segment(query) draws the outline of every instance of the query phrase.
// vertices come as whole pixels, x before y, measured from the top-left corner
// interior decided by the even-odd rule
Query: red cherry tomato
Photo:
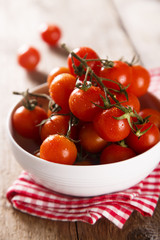
[[[135,95],[139,97],[145,94],[146,94],[147,91],[149,86],[150,80],[150,75],[149,73],[144,67],[140,66],[131,66],[130,69],[131,67],[132,75],[132,79],[131,84],[128,89],[128,91],[132,92]]]
[[[100,96],[100,94],[103,95],[103,91],[98,87],[92,86],[90,88],[85,91],[77,88],[72,92],[69,98],[69,106],[72,113],[78,118],[83,121],[92,121],[96,114],[98,114],[101,110],[102,109],[97,106],[95,106],[95,104],[102,105],[102,100]]]
[[[68,104],[69,97],[71,93],[75,87],[76,82],[76,78],[72,75],[67,73],[63,73],[55,77],[54,81],[52,81],[51,86],[50,84],[49,91],[50,95],[55,102],[56,103],[67,113],[69,112],[69,102]]]
[[[149,120],[152,124],[153,122],[160,130],[160,112],[154,109],[146,108],[148,109],[144,109],[139,112],[139,115],[143,117],[144,118],[148,116],[150,116]]]
[[[66,114],[66,110],[64,108],[64,111],[61,107],[60,110],[54,111],[53,111],[50,109],[48,109],[47,113],[48,117],[49,117],[54,114],[63,114],[61,115]]]
[[[148,131],[139,138],[131,131],[129,135],[126,140],[126,142],[130,148],[132,148],[135,152],[139,154],[144,152],[154,146],[159,141],[160,137],[160,133],[157,127],[153,124],[149,122],[147,123],[145,123],[142,127],[141,125],[137,125],[138,129],[140,129],[140,131],[141,133],[150,127],[151,127]],[[140,128],[142,128],[141,130]]]
[[[87,166],[92,165],[94,164],[92,160],[88,159],[83,159],[85,160],[75,162],[75,165],[83,166]]]
[[[44,159],[51,162],[63,164],[71,165],[75,162],[77,155],[77,150],[75,144],[67,138],[65,136],[56,134],[55,135],[51,135],[44,140],[40,147],[40,158]]]
[[[99,57],[96,52],[92,49],[88,47],[81,47],[73,50],[74,53],[78,55],[78,56],[82,58],[94,60],[92,61],[88,61],[87,64],[94,72],[97,76],[99,74],[101,63],[100,61],[95,61],[94,59],[99,59]],[[73,56],[74,64],[77,68],[78,66],[81,70],[81,79],[84,79],[86,69],[84,67],[80,68],[80,63],[80,61],[74,57]],[[72,75],[78,76],[77,75],[74,70],[73,65],[71,54],[69,54],[68,59],[68,66]]]
[[[96,153],[101,151],[107,144],[107,141],[106,141],[100,137],[97,133],[94,128],[93,123],[84,123],[80,130],[79,135],[79,139],[81,144],[85,150],[92,153]]]
[[[119,109],[115,107],[108,109],[103,111],[95,117],[93,122],[95,130],[96,130],[100,137],[104,139],[109,142],[116,142],[122,140],[128,136],[130,132],[130,127],[126,119],[118,120],[113,117],[119,117],[123,115],[124,113]]]
[[[41,135],[41,139],[42,141],[50,135],[57,134],[67,135],[66,134],[68,129],[69,123],[69,116],[59,115],[55,115],[51,116],[51,118],[47,119],[45,123],[42,125],[40,135]]]
[[[100,163],[103,164],[113,163],[125,160],[133,157],[137,155],[136,154],[132,149],[127,147],[123,147],[117,144],[112,144],[108,146],[102,151],[100,158]]]
[[[51,83],[54,78],[58,75],[64,73],[70,73],[68,68],[64,67],[57,67],[53,69],[52,69],[48,76],[47,80],[48,84],[49,87]]]
[[[102,67],[99,74],[100,76],[100,77],[112,80],[121,84],[124,86],[128,86],[131,82],[131,70],[128,64],[125,63],[121,61],[113,61],[113,67],[109,67],[109,68]],[[116,89],[118,90],[120,89],[118,85],[116,83],[105,80],[102,80],[103,84],[108,88]]]
[[[40,54],[38,50],[36,48],[32,47],[30,47],[25,45],[20,48],[19,47],[17,59],[20,66],[24,68],[29,71],[31,71],[35,69],[40,60]]]
[[[58,42],[61,37],[62,34],[60,29],[57,25],[44,23],[45,24],[42,24],[40,29],[41,37],[46,43],[52,46],[55,46]]]
[[[17,108],[13,114],[12,120],[13,126],[18,133],[22,136],[28,138],[36,139],[39,138],[39,128],[37,125],[41,123],[42,120],[47,119],[47,114],[44,109],[40,108],[42,107],[36,106],[33,110],[29,110],[23,106],[22,106],[18,108]]]
[[[128,101],[125,95],[121,93],[117,93],[119,92],[115,93],[114,92],[114,96],[121,104],[121,105],[126,107],[129,106],[138,113],[140,110],[140,102],[138,98],[139,97],[137,97],[133,94],[132,93],[128,93]],[[115,102],[112,98],[111,101],[112,105],[114,103],[115,105]]]

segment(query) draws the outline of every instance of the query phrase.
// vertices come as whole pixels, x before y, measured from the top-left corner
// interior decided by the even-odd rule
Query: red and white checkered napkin
[[[120,228],[122,228],[124,224],[131,214],[134,209],[138,211],[145,216],[152,216],[158,200],[160,193],[160,163],[155,170],[145,179],[135,186],[129,189],[120,192],[93,197],[74,197],[61,194],[52,191],[41,186],[34,182],[27,172],[23,171],[19,177],[7,191],[7,199],[12,203],[13,207],[23,212],[28,213],[32,215],[54,220],[71,221],[81,221],[93,224],[100,218],[103,217],[107,218]]]
[[[160,67],[157,67],[159,68],[155,68],[148,71],[150,72],[151,80],[150,85],[148,91],[149,89],[149,92],[153,93],[156,97],[160,99]]]
[[[34,182],[27,172],[23,171],[19,177],[7,191],[7,198],[15,208],[23,212],[36,216],[53,220],[72,221],[81,221],[93,224],[102,217],[107,218],[120,228],[122,228],[124,224],[131,214],[133,210],[136,210],[145,216],[152,216],[153,213],[160,195],[160,162],[157,167],[148,177],[132,188],[116,193],[93,197],[73,197],[57,193],[43,187]],[[160,68],[158,68],[150,71],[152,79],[149,90],[159,97],[160,95]]]

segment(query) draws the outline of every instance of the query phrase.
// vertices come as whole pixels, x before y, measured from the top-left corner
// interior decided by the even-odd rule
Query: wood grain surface
[[[160,66],[160,0],[94,0],[51,0],[0,0],[0,67],[1,71],[0,82],[0,111],[1,115],[0,122],[0,150],[1,154],[0,163],[0,240],[88,240],[97,239],[97,240],[154,239],[160,239],[160,201],[155,211],[153,217],[145,217],[134,211],[122,230],[121,230],[106,219],[101,219],[94,225],[78,222],[76,223],[45,220],[22,213],[13,209],[7,201],[5,196],[7,189],[18,176],[22,170],[15,160],[11,151],[6,130],[6,120],[9,110],[13,103],[17,100],[17,96],[12,96],[12,90],[21,91],[27,88],[31,88],[45,81],[48,73],[53,67],[66,65],[66,54],[59,47],[55,48],[48,47],[41,39],[39,33],[39,27],[42,22],[49,22],[58,24],[61,27],[63,34],[61,42],[66,44],[71,49],[81,46],[89,46],[96,50],[100,56],[115,59],[123,57],[127,60],[131,60],[134,54],[139,55],[140,60],[147,68],[151,68]],[[16,59],[17,49],[24,43],[32,45],[38,48],[41,53],[41,61],[36,72],[30,74],[18,66]],[[154,234],[158,237],[153,238]],[[141,239],[137,237],[141,235]]]

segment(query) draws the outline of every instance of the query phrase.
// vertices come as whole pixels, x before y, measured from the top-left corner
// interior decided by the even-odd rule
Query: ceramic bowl
[[[88,166],[70,165],[57,164],[43,160],[31,154],[37,147],[35,143],[30,140],[25,139],[17,135],[12,126],[12,115],[15,110],[21,103],[20,100],[11,110],[8,116],[7,123],[7,129],[12,148],[15,158],[22,168],[28,172],[36,182],[52,190],[65,194],[84,197],[87,196],[95,196],[123,190],[128,188],[136,184],[146,177],[156,166],[160,160],[160,142],[149,150],[137,156],[121,162],[109,164]],[[151,107],[160,110],[160,105],[159,100],[149,93],[147,93],[141,100],[142,107]],[[32,91],[34,92],[41,93],[47,93],[47,84],[42,84]],[[46,103],[42,102],[40,103],[43,105]]]

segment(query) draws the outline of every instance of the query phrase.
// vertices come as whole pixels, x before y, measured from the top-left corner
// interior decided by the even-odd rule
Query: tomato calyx
[[[86,80],[88,79],[88,76],[90,72],[90,67],[87,67],[86,73],[85,76],[84,81],[81,81],[78,77],[76,83],[76,87],[84,91],[86,91],[92,86],[91,75],[90,77],[90,81]]]
[[[31,99],[29,98],[30,96],[28,88],[26,91],[22,92],[18,92],[14,91],[13,94],[18,95],[19,95],[23,96],[24,100],[22,102],[24,107],[27,109],[31,111],[34,110],[37,105],[38,104],[36,99]]]
[[[134,133],[136,136],[140,137],[148,131],[151,127],[150,127],[143,131],[141,131],[141,128],[137,128],[137,125],[142,125],[142,129],[143,127],[143,125],[149,121],[149,116],[145,117],[147,118],[142,118],[138,113],[129,106],[125,107],[120,105],[115,106],[124,112],[124,114],[119,117],[113,117],[113,118],[118,120],[127,119],[129,125],[131,129]],[[136,122],[131,120],[133,119],[131,118],[136,118],[137,120]]]
[[[148,128],[143,131],[140,131],[143,129],[144,125],[142,123],[142,127],[138,128],[137,128],[136,124],[135,126],[136,130],[135,135],[139,138],[143,135],[149,130],[150,130],[150,129],[153,125],[152,123]]]
[[[117,144],[123,147],[128,147],[128,146],[124,140],[120,140],[122,141],[118,141]]]
[[[53,101],[53,100],[50,96],[46,94],[42,94],[34,93],[29,92],[29,89],[25,90],[27,91],[19,92],[15,91],[12,93],[16,95],[20,95],[25,99],[22,102],[24,107],[28,109],[28,110],[32,110],[38,105],[37,98],[43,98],[47,100],[48,100],[48,108],[52,111],[50,112],[55,112],[55,113],[60,111],[61,109],[61,107]]]
[[[134,55],[129,63],[129,61],[124,61],[125,63],[132,67],[134,65],[138,64],[140,60],[139,61],[139,56],[135,55]]]
[[[78,141],[77,141],[71,138],[71,129],[73,126],[77,126],[79,122],[79,119],[75,117],[71,112],[70,115],[70,116],[68,128],[66,135],[66,139],[67,138],[71,141],[76,142],[80,142]]]

